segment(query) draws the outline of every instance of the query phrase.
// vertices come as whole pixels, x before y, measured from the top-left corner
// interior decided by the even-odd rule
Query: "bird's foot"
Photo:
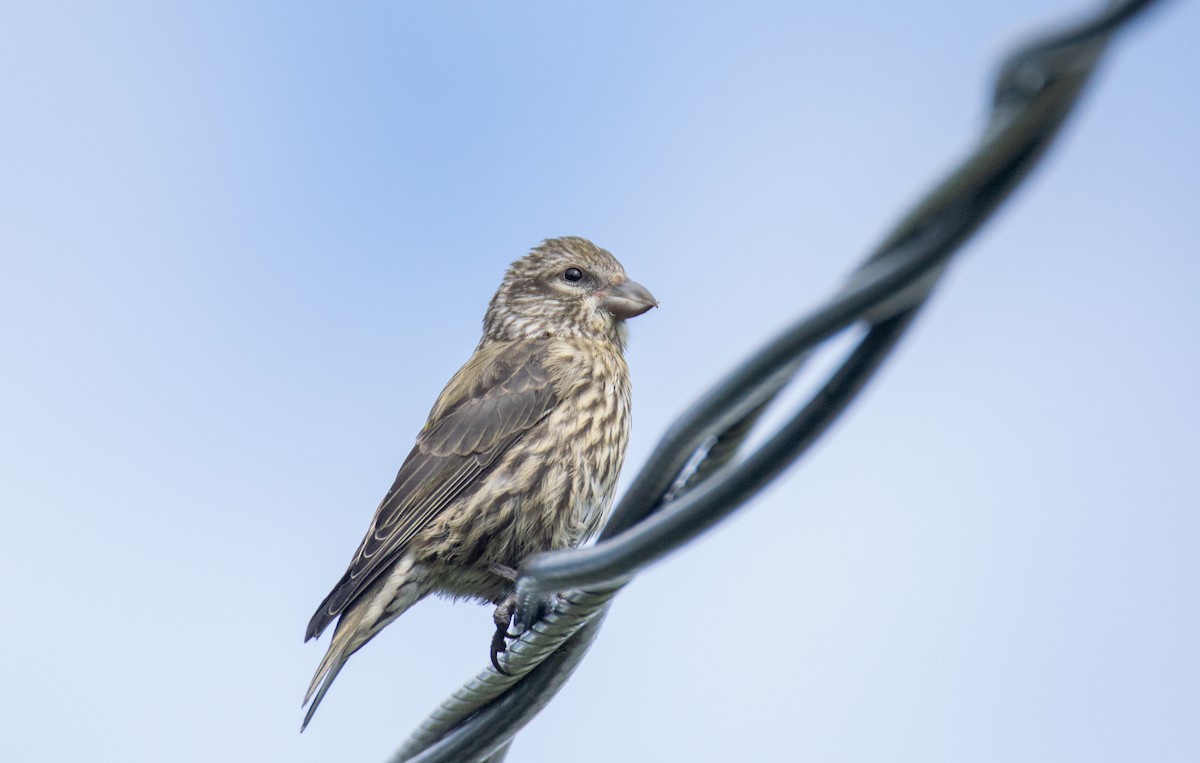
[[[496,670],[503,675],[512,675],[500,666],[499,655],[507,651],[508,639],[517,639],[528,630],[553,607],[558,597],[554,595],[546,597],[519,597],[515,589],[502,600],[498,601],[493,617],[496,628],[491,644],[491,661]],[[517,569],[496,563],[490,566],[489,571],[515,585],[518,575]]]
[[[492,639],[490,651],[491,662],[497,672],[508,677],[512,675],[500,665],[499,655],[507,651],[507,639],[519,637],[520,633],[515,634],[509,633],[509,626],[517,605],[517,600],[515,594],[511,594],[498,604],[493,617],[496,629]]]
[[[516,603],[513,608],[512,619],[513,629],[521,634],[528,630],[554,608],[560,597],[557,593],[544,596],[532,596],[528,595],[522,596],[518,594],[516,598]]]

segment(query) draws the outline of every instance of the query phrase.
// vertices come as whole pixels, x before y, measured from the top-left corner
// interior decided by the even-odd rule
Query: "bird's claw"
[[[521,633],[513,634],[509,633],[509,625],[517,604],[515,595],[510,595],[496,607],[493,617],[496,629],[491,641],[490,656],[492,664],[498,673],[507,676],[512,676],[509,672],[501,666],[499,659],[500,654],[507,651],[507,638],[517,638]]]
[[[517,595],[512,614],[512,627],[521,634],[530,629],[535,623],[543,618],[554,606],[558,597],[554,595],[539,597],[526,595],[522,596]]]
[[[493,667],[502,675],[511,676],[509,672],[501,666],[499,656],[508,650],[507,640],[519,638],[527,631],[553,607],[557,596],[541,597],[520,597],[514,592],[497,605],[493,618],[496,629],[491,642],[490,656]],[[501,574],[494,566],[493,571]]]
[[[513,675],[502,667],[499,661],[500,654],[507,651],[507,645],[504,631],[499,629],[493,634],[490,650],[490,656],[491,662],[495,670],[502,675],[511,677]]]

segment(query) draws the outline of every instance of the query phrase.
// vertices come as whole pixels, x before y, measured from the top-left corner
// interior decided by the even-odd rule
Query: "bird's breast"
[[[479,573],[449,591],[454,594],[491,598],[499,593],[479,587],[492,563],[515,568],[530,554],[579,545],[600,528],[611,506],[630,431],[631,394],[627,368],[619,352],[605,347],[569,346],[551,354],[546,366],[553,380],[557,401],[551,411],[528,431],[493,465],[477,491],[464,500],[463,517],[471,517],[469,522],[447,523],[439,548],[438,562],[464,571],[475,570]]]
[[[554,543],[555,547],[577,545],[595,532],[602,523],[611,505],[617,480],[624,458],[630,430],[631,394],[627,367],[619,351],[609,346],[593,347],[583,346],[574,355],[564,378],[568,382],[560,403],[548,418],[547,426],[562,442],[566,457],[560,467],[567,487]]]

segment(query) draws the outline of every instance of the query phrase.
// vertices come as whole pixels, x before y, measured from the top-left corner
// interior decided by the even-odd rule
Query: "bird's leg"
[[[508,630],[510,621],[516,609],[517,601],[515,593],[511,593],[498,604],[493,617],[496,629],[492,639],[490,654],[492,664],[497,671],[506,676],[512,675],[499,664],[499,655],[507,650],[507,638],[516,638]]]
[[[507,626],[516,608],[514,594],[510,593],[504,602],[499,602],[495,617],[500,618],[504,611],[505,624],[504,628],[507,638],[517,638],[522,634],[509,632]],[[518,575],[517,569],[498,563],[494,563],[488,568],[491,572],[515,586]],[[501,627],[497,618],[497,628]]]
[[[509,566],[497,563],[493,563],[489,568],[491,572],[511,583],[515,584],[518,574],[517,570]]]
[[[517,608],[514,596],[516,595],[510,593],[508,597],[501,605],[507,607],[505,617],[506,622],[505,631],[507,638],[517,638],[524,632],[524,628],[515,633],[508,631],[507,626]],[[490,571],[509,582],[515,585],[518,575],[517,569],[498,563],[490,565]],[[496,617],[501,617],[501,609],[497,609]],[[497,624],[499,628],[498,620]]]
[[[491,657],[493,666],[502,674],[509,675],[499,664],[498,658],[499,654],[507,651],[507,639],[518,638],[553,606],[557,596],[546,597],[528,604],[523,608],[519,606],[514,589],[505,599],[498,602],[493,616],[496,629],[491,646]],[[514,568],[497,563],[490,565],[489,571],[515,585],[518,574]],[[514,631],[510,631],[510,623]]]
[[[517,606],[517,601],[514,590],[507,595],[503,600],[499,601],[493,617],[496,629],[492,639],[490,654],[492,664],[498,672],[504,675],[511,675],[499,663],[499,655],[507,650],[507,639],[519,637],[520,633],[513,634],[509,630],[509,626]],[[495,563],[490,566],[490,571],[511,584],[515,584],[517,577],[517,570],[506,565]]]

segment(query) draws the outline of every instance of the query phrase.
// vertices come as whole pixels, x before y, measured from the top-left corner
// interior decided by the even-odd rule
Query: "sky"
[[[627,483],[672,419],[754,347],[823,301],[890,228],[972,145],[985,125],[992,77],[1005,51],[1035,29],[1093,7],[1082,2],[747,3],[39,3],[0,5],[0,572],[8,617],[0,635],[5,760],[383,761],[440,700],[486,664],[491,608],[429,599],[352,657],[303,736],[300,701],[328,641],[302,643],[308,618],[343,570],[439,390],[474,348],[484,307],[508,264],[547,236],[582,235],[611,250],[662,305],[630,323],[635,422],[623,479]],[[903,343],[844,418],[804,459],[734,518],[642,575],[620,595],[590,655],[556,700],[518,737],[508,760],[1191,761],[1200,758],[1200,402],[1200,158],[1199,5],[1168,2],[1121,36],[1047,161],[965,249]]]

